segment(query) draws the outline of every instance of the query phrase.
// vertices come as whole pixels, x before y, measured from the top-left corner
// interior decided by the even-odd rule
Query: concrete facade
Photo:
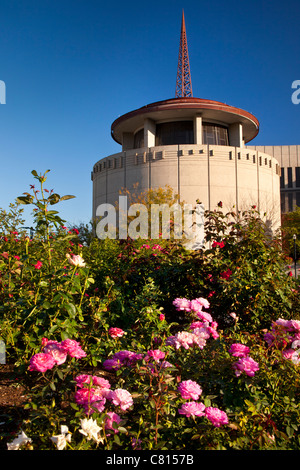
[[[175,193],[179,194],[181,202],[196,205],[197,200],[204,204],[205,209],[214,210],[221,200],[225,211],[249,210],[254,204],[262,214],[267,213],[266,218],[275,230],[280,224],[280,165],[277,152],[270,152],[268,148],[245,147],[258,133],[259,124],[256,118],[248,112],[218,102],[194,98],[177,98],[151,104],[122,116],[112,123],[112,136],[123,148],[119,153],[102,158],[95,164],[92,171],[93,191],[93,216],[95,220],[98,205],[108,203],[117,206],[119,196],[122,188],[134,192],[137,184],[140,191],[171,186]],[[168,141],[167,145],[157,145],[160,140]],[[215,139],[214,145],[208,142]],[[226,141],[226,145],[219,144]]]
[[[284,146],[259,146],[247,147],[250,149],[264,152],[270,155],[278,161],[280,168],[280,183],[281,205],[281,213],[291,212],[291,211],[295,210],[296,206],[300,207],[300,145],[286,145]]]

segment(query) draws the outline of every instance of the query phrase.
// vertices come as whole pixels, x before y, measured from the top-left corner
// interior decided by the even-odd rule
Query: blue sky
[[[39,174],[50,168],[46,187],[62,195],[71,194],[77,198],[60,203],[60,215],[71,224],[88,223],[92,213],[92,184],[90,176],[93,165],[98,159],[122,150],[111,138],[110,126],[118,116],[149,103],[174,97],[176,80],[182,9],[185,15],[193,92],[194,97],[217,100],[246,110],[254,114],[260,121],[260,132],[251,145],[279,145],[300,144],[300,106],[292,103],[292,82],[300,79],[300,54],[299,1],[234,0],[206,2],[199,0],[152,0],[148,2],[135,1],[67,0],[0,0],[0,78],[6,85],[6,105],[0,104],[0,207],[5,209],[34,182],[31,172],[34,168]],[[26,216],[30,224],[30,212]]]

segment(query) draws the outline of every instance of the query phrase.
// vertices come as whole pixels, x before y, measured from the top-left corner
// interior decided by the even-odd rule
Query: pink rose
[[[133,405],[133,400],[131,395],[127,390],[121,389],[120,388],[110,392],[107,397],[110,401],[111,400],[114,405],[119,406],[120,406],[121,410],[125,411]]]
[[[177,298],[173,301],[173,305],[177,308],[175,309],[179,311],[184,310],[188,312],[191,310],[190,303],[190,302],[188,299],[184,298]]]
[[[159,359],[164,359],[165,355],[166,354],[158,349],[154,350],[149,350],[145,358],[147,360],[151,358],[152,360],[153,358],[155,362],[159,362],[161,360]]]
[[[251,377],[255,376],[255,372],[259,370],[259,366],[257,362],[254,361],[251,357],[247,356],[239,359],[239,361],[233,364],[233,368],[235,371],[236,376],[240,376],[243,372],[247,375]]]
[[[125,333],[122,329],[118,328],[111,327],[108,331],[109,335],[113,338],[122,337]]]
[[[74,266],[77,267],[85,267],[86,265],[83,259],[80,255],[76,255],[72,254],[68,259],[69,263]]]
[[[36,353],[30,360],[29,370],[32,371],[44,372],[48,370],[53,368],[55,364],[55,361],[51,354],[44,353]]]
[[[48,341],[43,350],[44,353],[50,354],[53,358],[56,364],[60,365],[64,363],[66,361],[67,357],[67,352],[65,348],[59,343],[56,341]]]
[[[233,344],[232,344],[229,350],[229,353],[236,357],[244,357],[248,355],[250,351],[249,347],[246,346],[240,343],[235,343]]]
[[[113,412],[108,412],[105,418],[105,429],[115,431],[113,432],[118,433],[118,429],[116,427],[121,421],[121,417],[117,414]]]
[[[215,427],[219,427],[222,425],[228,424],[228,418],[226,413],[217,408],[211,407],[207,407],[205,410],[205,414],[206,416],[212,423]]]
[[[188,417],[193,416],[204,416],[205,405],[202,403],[198,403],[194,401],[190,401],[185,403],[181,405],[181,407],[178,411],[179,413]]]
[[[65,339],[67,340],[64,340],[60,343],[71,357],[79,358],[86,357],[86,354],[82,349],[77,341],[69,339]]]
[[[202,390],[199,384],[198,384],[194,381],[190,380],[186,380],[181,382],[178,387],[178,391],[179,391],[183,399],[187,399],[198,400],[198,399],[202,392]]]

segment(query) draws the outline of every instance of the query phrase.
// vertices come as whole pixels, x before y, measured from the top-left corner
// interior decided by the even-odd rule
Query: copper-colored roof
[[[121,144],[123,132],[135,132],[144,125],[144,119],[149,118],[155,121],[166,121],[182,119],[184,120],[193,119],[195,115],[201,115],[204,120],[221,123],[229,125],[238,122],[243,123],[243,135],[245,142],[249,142],[258,134],[259,128],[259,122],[255,116],[248,112],[239,108],[234,107],[221,102],[210,100],[191,97],[185,97],[181,98],[174,98],[152,103],[127,113],[121,116],[113,122],[111,129],[111,133],[114,140]]]

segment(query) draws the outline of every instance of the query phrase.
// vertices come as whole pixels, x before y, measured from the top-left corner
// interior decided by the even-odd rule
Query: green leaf
[[[69,195],[64,195],[66,196],[62,196],[60,199],[60,201],[71,199],[76,197],[77,196]]]
[[[48,197],[48,201],[49,201],[51,205],[53,205],[59,202],[60,198],[60,197],[57,193],[53,193],[52,195]]]
[[[23,204],[31,204],[33,200],[33,197],[31,196],[20,196],[18,197],[17,197],[16,201],[18,202],[16,203]]]

